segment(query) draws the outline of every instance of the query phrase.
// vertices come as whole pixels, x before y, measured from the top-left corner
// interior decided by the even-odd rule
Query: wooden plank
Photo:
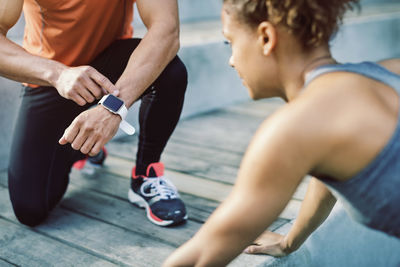
[[[7,262],[7,261],[0,259],[0,267],[8,267],[13,266],[17,266],[19,265],[15,265]]]
[[[224,110],[229,112],[245,114],[253,116],[265,118],[270,115],[276,111],[286,103],[281,99],[279,98],[274,98],[272,99],[265,99],[254,101],[250,101],[246,102],[236,105],[232,105],[224,108]]]
[[[190,125],[185,127],[181,126],[175,130],[173,134],[172,139],[178,142],[184,142],[199,146],[203,146],[208,148],[212,148],[218,150],[235,153],[243,153],[246,149],[249,143],[251,138],[254,135],[256,128],[249,130],[245,133],[242,125],[238,125],[235,130],[229,130],[225,128],[221,127],[213,127],[201,129],[195,129]],[[217,125],[220,123],[215,121],[208,124],[210,125]]]
[[[218,201],[222,201],[227,195],[233,186],[225,184],[200,178],[192,175],[189,175],[173,171],[167,170],[166,169],[165,173],[168,178],[175,184],[179,191],[209,199]],[[126,174],[129,174],[131,169],[134,164],[133,162],[125,159],[119,158],[113,156],[109,156],[105,162],[104,170],[110,173],[115,174],[121,176],[130,177]]]
[[[97,192],[123,201],[128,202],[127,197],[129,186],[129,180],[125,178],[113,176],[106,173],[97,173],[93,176],[84,175],[72,169],[71,176],[71,184],[75,185],[83,190]],[[182,200],[184,201],[189,215],[189,219],[194,221],[203,223],[215,209],[220,204],[214,201],[203,198],[181,193]],[[7,182],[6,173],[0,173],[0,184],[7,188]],[[132,205],[131,208],[139,211],[144,218],[144,211]]]
[[[165,172],[168,176],[177,187],[180,191],[205,198],[215,200],[220,202],[224,200],[232,189],[232,186],[214,182],[191,176],[184,175],[177,172]],[[120,175],[127,173],[132,163],[126,160],[110,156],[106,162],[105,168],[112,173]],[[300,208],[301,202],[300,200],[292,199],[279,217],[286,219],[294,219],[297,215]],[[303,192],[304,185],[300,188]]]
[[[175,248],[158,240],[151,239],[147,236],[140,234],[97,220],[56,207],[49,216],[45,223],[39,226],[35,227],[35,231],[70,246],[118,265],[125,266],[129,265],[146,267],[149,266],[159,266],[163,261]],[[3,218],[17,222],[8,199],[7,189],[0,187],[0,212]]]
[[[175,152],[181,155],[180,157],[175,157],[168,151],[164,152],[163,160],[166,165],[167,172],[172,181],[176,175],[175,181],[179,183],[179,177],[193,177],[196,181],[201,179],[201,178],[218,182],[221,182],[229,184],[233,184],[236,179],[239,164],[237,163],[236,168],[221,168],[210,163],[210,161],[215,163],[214,159],[210,159],[209,157],[205,156],[199,164],[191,160],[190,156],[182,156],[181,151]],[[114,143],[108,145],[110,153],[110,157],[106,161],[106,165],[109,165],[107,171],[123,176],[127,176],[130,172],[135,163],[134,160],[129,158],[127,153],[122,152],[118,155],[118,151],[127,151],[126,147],[133,147],[128,144],[120,143],[114,146]],[[309,179],[305,179],[299,186],[292,198],[300,200],[304,199],[305,194],[308,184]],[[201,195],[185,190],[180,186],[177,188],[181,191],[207,198],[215,199],[214,197]],[[116,158],[121,158],[119,155],[122,155],[122,158],[121,163],[128,162],[125,164],[118,163],[115,165],[120,167],[112,167],[118,159]],[[220,152],[215,151],[214,155],[218,155]],[[206,182],[212,185],[212,182]],[[188,181],[193,180],[189,178]]]
[[[288,220],[292,220],[296,218],[300,209],[302,201],[297,200],[295,199],[291,199],[285,208],[279,216],[279,218],[287,219]]]
[[[212,159],[208,158],[205,154],[204,158],[195,157],[187,155],[182,155],[181,151],[177,150],[171,151],[171,149],[166,149],[161,158],[168,170],[187,174],[193,176],[201,177],[205,179],[232,184],[236,178],[238,167],[238,163],[240,156],[236,156],[235,162],[228,162],[225,164],[220,164]],[[124,158],[126,160],[130,161],[129,169],[130,169],[135,165],[134,156],[136,152],[136,146],[132,146],[129,144],[120,144],[116,145],[112,143],[107,146],[108,149],[111,155]],[[218,154],[218,152],[214,150],[214,155]],[[220,161],[222,161],[222,157],[219,155]]]
[[[311,176],[306,176],[299,185],[294,194],[292,197],[294,199],[302,201],[304,198],[308,187],[309,181],[310,183]]]
[[[125,178],[118,177],[105,173],[93,177],[82,175],[75,171],[71,172],[71,183],[76,185],[83,189],[90,190],[104,194],[127,201],[127,195],[129,187],[129,179]],[[215,209],[218,204],[217,202],[198,197],[194,197],[186,194],[181,194],[181,196],[186,205],[187,210],[189,215],[189,218],[197,222],[203,222],[207,219],[211,212]]]
[[[215,165],[220,164],[235,167],[239,165],[243,156],[243,152],[239,153],[235,152],[226,152],[226,151],[193,144],[182,141],[178,141],[171,137],[163,153],[163,158],[168,157],[171,155],[178,156],[184,159],[186,158],[189,160],[193,159],[196,160],[201,160],[214,163]],[[122,140],[112,140],[107,146],[108,152],[112,155],[132,160],[135,160],[137,151],[137,136],[129,137]],[[177,169],[176,166],[173,168]]]
[[[259,118],[245,113],[241,111],[237,112],[227,111],[228,108],[226,108],[180,122],[175,132],[168,144],[163,154],[162,159],[168,168],[172,170],[196,176],[232,184],[236,178],[237,170],[243,154],[246,148],[248,143],[258,126],[264,118]],[[125,137],[122,142],[115,141],[108,144],[108,148],[111,154],[128,159],[134,160],[136,153],[137,141],[137,137]],[[252,110],[249,104],[245,102],[241,110]],[[181,130],[184,132],[184,139],[180,138],[176,138]],[[240,150],[236,147],[232,152],[231,145],[241,146]],[[227,139],[229,141],[227,146],[222,146]],[[210,127],[210,125],[219,125],[219,127]],[[278,102],[280,106],[282,104],[277,101],[272,101],[272,103]],[[268,109],[271,109],[270,104],[267,104]],[[203,138],[198,138],[199,133]],[[272,109],[276,109],[276,103]],[[251,101],[250,105],[255,105]],[[210,148],[210,143],[213,144]]]
[[[15,266],[19,266],[15,264],[11,264],[13,263],[6,261],[8,260],[2,259],[0,257],[0,267],[6,267]]]
[[[72,185],[68,191],[67,195],[62,202],[62,207],[75,212],[86,215],[88,217],[94,217],[120,228],[130,228],[138,225],[145,226],[141,228],[151,240],[159,240],[161,234],[162,238],[170,239],[177,246],[194,234],[194,233],[200,225],[198,223],[195,228],[188,229],[187,225],[194,225],[194,222],[190,222],[175,231],[173,228],[161,228],[139,219],[142,216],[137,216],[135,209],[128,207],[128,203],[103,195],[94,193],[76,186]],[[82,244],[78,243],[77,238],[65,237],[69,230],[61,231],[61,237],[58,229],[64,229],[67,224],[71,226],[69,231],[73,235],[77,235],[74,228],[80,228],[79,232],[86,232],[81,225],[70,221],[74,214],[68,212],[56,209],[45,224],[45,225],[38,228],[45,228],[44,234],[48,235],[68,243],[72,242],[76,247],[85,251],[90,250],[90,253],[98,252],[92,248],[82,247]],[[270,227],[272,231],[287,221],[282,220],[278,220]],[[244,260],[248,261],[250,259],[245,255],[238,258],[235,262],[239,264]],[[159,266],[160,262],[153,261],[151,266]],[[66,220],[68,223],[59,223],[58,220]],[[4,211],[0,205],[0,212],[5,215]],[[89,234],[89,238],[93,242],[93,235]],[[4,192],[0,192],[0,196],[5,196]],[[4,174],[1,182],[5,183]],[[93,225],[88,228],[98,227],[97,225]],[[152,231],[156,232],[152,235],[148,233]],[[0,198],[1,203],[7,202]],[[111,232],[107,231],[108,234],[115,235]],[[54,224],[54,215],[57,218]],[[135,265],[133,266],[147,266],[145,265]],[[111,255],[105,254],[109,258]],[[13,215],[8,214],[10,218]],[[258,260],[266,260],[263,258]],[[78,233],[79,236],[83,233]],[[122,265],[122,262],[117,263]]]
[[[119,197],[123,196],[123,201],[127,201],[124,196],[126,195],[126,185],[123,179],[118,178],[107,175],[101,175],[92,180],[90,177],[85,177],[81,175],[74,171],[72,177],[72,183],[81,188],[85,188],[85,190],[94,190],[97,192],[121,198]],[[182,200],[185,202],[189,217],[189,220],[202,223],[206,221],[211,213],[213,212],[218,205],[217,202],[194,196],[181,193]],[[288,220],[279,218],[270,227],[272,230],[276,228],[281,224]],[[140,214],[144,212],[139,209]],[[140,216],[143,217],[144,219],[144,213]],[[137,212],[138,209],[133,208]],[[141,215],[134,215],[139,216]]]
[[[117,218],[117,221],[129,221],[129,218],[136,218],[145,219],[144,211],[129,203],[125,197],[127,188],[125,179],[111,176],[106,174],[99,175],[95,177],[83,175],[73,169],[71,177],[71,184],[61,205],[68,209],[83,213],[88,216],[95,217],[113,224],[117,224],[114,219]],[[218,202],[188,194],[181,193],[181,196],[186,205],[190,221],[194,221],[200,223],[204,223],[219,204]],[[268,228],[273,231],[289,219],[279,218]],[[5,172],[0,175],[0,183],[5,187],[7,182],[5,176]],[[77,209],[76,203],[69,205],[68,203],[76,201],[83,202],[80,209]],[[103,194],[103,196],[98,196],[99,199],[93,201],[92,192],[99,194]],[[96,217],[105,212],[111,212],[106,216]],[[78,197],[73,197],[76,192],[81,192]],[[85,203],[91,203],[95,201],[94,205],[85,205]],[[110,210],[106,210],[107,204],[111,206]],[[119,226],[129,228],[127,224]],[[142,220],[139,224],[146,224]],[[108,216],[112,220],[106,220]],[[198,185],[191,185],[194,188]],[[99,207],[97,203],[102,203]]]
[[[6,262],[8,261],[2,260],[0,257],[0,267],[5,267],[16,266],[18,266],[13,264]]]
[[[61,204],[62,207],[74,212],[88,216],[133,232],[137,232],[143,234],[153,240],[158,240],[176,247],[185,242],[200,228],[201,224],[193,221],[189,221],[182,225],[171,227],[160,227],[149,222],[145,215],[145,211],[125,201],[81,188],[75,185],[70,185],[67,193]]]
[[[110,175],[106,174],[97,175],[97,177],[82,175],[73,169],[71,176],[71,183],[85,192],[89,190],[111,196],[125,202],[124,206],[129,207],[140,214],[131,215],[134,217],[139,216],[144,218],[144,211],[128,204],[126,199],[128,182],[123,178],[114,177]],[[215,201],[210,200],[190,194],[181,193],[182,200],[185,202],[190,220],[197,222],[203,223],[215,209],[219,204]],[[278,218],[269,228],[272,230],[279,226],[282,222],[286,222],[288,218]],[[230,190],[230,189],[224,192],[220,191],[216,191],[216,200],[222,200],[226,197]],[[198,187],[197,183],[187,185],[192,191]],[[96,215],[96,211],[90,211],[87,215],[92,216]],[[4,179],[0,179],[0,183],[6,183],[4,175],[0,175]],[[292,216],[285,216],[292,220]],[[127,211],[128,215],[133,211]],[[123,215],[112,215],[118,217]],[[200,185],[204,181],[199,181]],[[111,203],[115,201],[110,199]],[[117,205],[113,204],[113,208]],[[294,214],[291,209],[291,214]]]
[[[88,266],[117,266],[110,262],[79,250],[57,241],[37,233],[29,228],[8,221],[0,218],[0,258],[5,259],[0,261],[0,266],[71,266],[75,265]]]
[[[252,116],[245,114],[232,113],[221,110],[210,113],[204,114],[198,117],[191,118],[190,120],[185,120],[180,122],[172,136],[171,140],[176,140],[176,142],[183,142],[215,149],[222,150],[229,152],[243,153],[256,130],[264,119],[259,117]]]

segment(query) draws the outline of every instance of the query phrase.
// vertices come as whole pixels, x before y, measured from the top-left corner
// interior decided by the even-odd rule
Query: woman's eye
[[[224,44],[227,45],[231,46],[231,42],[227,41],[228,40],[224,40]]]

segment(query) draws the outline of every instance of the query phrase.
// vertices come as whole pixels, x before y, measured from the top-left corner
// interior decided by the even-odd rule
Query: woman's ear
[[[276,46],[277,38],[277,34],[275,26],[269,22],[265,21],[260,23],[257,30],[258,38],[259,43],[265,56],[269,56],[275,47]]]

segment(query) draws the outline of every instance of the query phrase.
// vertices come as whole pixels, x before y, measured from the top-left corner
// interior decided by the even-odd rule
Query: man
[[[11,152],[9,170],[9,191],[14,212],[21,223],[31,226],[39,225],[47,216],[49,212],[61,199],[67,188],[71,166],[78,160],[83,165],[87,161],[101,165],[105,159],[106,153],[103,147],[114,136],[119,126],[132,135],[132,127],[123,120],[129,107],[138,99],[142,100],[139,117],[140,129],[136,166],[132,171],[131,187],[129,191],[129,201],[147,209],[147,218],[155,224],[164,226],[184,222],[187,217],[185,207],[175,188],[163,175],[164,167],[160,161],[160,156],[179,119],[187,83],[187,75],[185,67],[176,54],[179,48],[179,27],[177,0],[136,0],[137,8],[148,31],[142,40],[132,38],[133,0],[0,0],[0,75],[17,81],[27,83],[15,129]],[[26,22],[23,49],[6,38],[7,31],[15,24],[23,9]]]

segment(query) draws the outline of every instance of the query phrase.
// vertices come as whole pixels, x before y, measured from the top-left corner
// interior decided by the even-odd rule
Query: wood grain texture
[[[30,228],[21,225],[14,216],[8,195],[7,172],[0,172],[0,266],[159,266],[174,249],[193,236],[210,215],[232,190],[243,154],[259,124],[275,110],[282,105],[282,101],[266,101],[248,102],[207,113],[180,122],[163,153],[162,160],[166,166],[166,176],[176,185],[187,208],[189,219],[187,223],[178,226],[162,228],[152,224],[147,220],[145,211],[129,203],[127,195],[130,184],[131,170],[133,166],[137,149],[137,136],[129,136],[114,140],[107,145],[109,156],[105,162],[105,166],[97,170],[94,175],[87,175],[72,169],[69,188],[60,204],[53,210],[47,220],[41,226]],[[282,214],[268,229],[275,230],[286,225],[296,216],[310,178],[305,178]],[[257,266],[267,264],[273,258],[263,255],[246,255],[242,254],[229,266]]]

